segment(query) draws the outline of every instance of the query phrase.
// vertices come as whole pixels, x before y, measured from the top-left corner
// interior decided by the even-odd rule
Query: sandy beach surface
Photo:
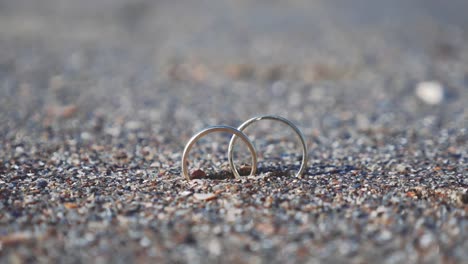
[[[467,155],[468,49],[467,1],[372,1],[368,0],[346,1],[184,1],[0,0],[0,263],[420,263],[461,263],[468,258],[468,159]],[[250,117],[271,113],[288,118],[304,132],[309,151],[308,166],[302,178],[293,177],[301,162],[301,148],[293,132],[281,123],[266,121],[257,122],[245,131],[255,144],[259,157],[258,174],[235,180],[229,170],[227,152],[230,135],[211,134],[196,144],[189,155],[189,167],[198,177],[188,183],[181,175],[181,153],[191,135],[210,125],[238,126]],[[235,163],[248,173],[250,156],[240,141],[235,148]]]

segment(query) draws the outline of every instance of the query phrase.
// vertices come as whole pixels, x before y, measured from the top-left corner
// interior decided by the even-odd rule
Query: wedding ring
[[[250,175],[255,175],[257,167],[257,154],[254,146],[247,136],[241,131],[233,127],[227,126],[213,126],[206,128],[194,135],[188,142],[184,149],[182,157],[182,173],[185,178],[190,182],[190,177],[188,171],[188,167],[187,160],[189,152],[194,144],[202,137],[210,133],[215,132],[227,132],[232,134],[237,137],[240,137],[247,145],[252,156],[252,165]],[[229,157],[229,163],[230,167],[236,178],[241,178],[238,172],[235,168],[232,157]]]
[[[257,121],[264,120],[272,120],[279,121],[291,127],[295,131],[298,136],[302,146],[302,162],[300,167],[295,177],[300,177],[303,173],[307,165],[308,155],[307,147],[305,141],[304,137],[302,133],[297,126],[288,120],[282,117],[273,115],[264,115],[262,116],[258,116],[250,119],[246,121],[237,128],[241,132],[248,126],[253,123]],[[233,163],[233,147],[238,135],[234,134],[231,139],[228,150],[228,157],[230,166],[233,171],[236,178],[239,177],[239,173],[238,173],[236,168]]]

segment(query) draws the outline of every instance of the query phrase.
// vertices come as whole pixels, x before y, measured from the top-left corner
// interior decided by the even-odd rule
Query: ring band
[[[250,119],[241,124],[237,129],[242,132],[246,127],[253,123],[257,121],[264,120],[274,120],[279,121],[291,127],[296,133],[299,137],[299,139],[302,145],[303,152],[302,159],[302,163],[295,177],[300,177],[304,171],[307,165],[308,155],[307,147],[305,141],[304,136],[300,129],[291,122],[285,118],[279,116],[271,115],[265,115],[263,116],[258,116]],[[239,174],[233,163],[233,146],[237,138],[236,135],[233,135],[229,144],[228,153],[229,162],[231,167],[234,172],[234,175],[238,178]]]
[[[202,137],[210,133],[215,132],[227,132],[239,137],[246,143],[252,156],[252,166],[250,175],[255,175],[257,167],[257,156],[256,151],[254,146],[248,137],[241,131],[233,127],[227,126],[211,126],[199,132],[192,137],[188,142],[184,149],[182,157],[182,173],[185,178],[190,182],[190,177],[188,171],[187,161],[188,155],[194,143]],[[230,167],[234,174],[236,178],[240,178],[239,172],[235,169],[234,164],[231,156],[229,160]]]

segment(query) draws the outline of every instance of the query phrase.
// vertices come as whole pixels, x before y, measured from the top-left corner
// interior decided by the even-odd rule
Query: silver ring
[[[297,126],[296,126],[288,120],[282,117],[273,115],[263,115],[265,116],[260,116],[252,118],[246,121],[237,128],[239,131],[243,131],[246,127],[253,123],[257,121],[266,119],[279,121],[291,127],[296,133],[299,137],[300,141],[302,145],[303,152],[302,159],[302,163],[299,170],[296,175],[296,177],[300,177],[304,171],[307,165],[308,155],[307,147],[305,141],[304,137],[302,133]],[[239,174],[233,163],[233,146],[237,138],[236,135],[233,135],[230,142],[228,152],[228,156],[230,165],[234,172],[234,175],[238,176]]]
[[[247,136],[241,131],[233,127],[227,126],[211,126],[199,132],[192,137],[188,142],[184,149],[182,157],[182,174],[189,182],[190,180],[187,163],[188,154],[192,147],[195,142],[199,139],[207,134],[214,132],[227,132],[232,134],[235,136],[239,136],[247,145],[252,156],[252,166],[250,176],[255,175],[257,167],[257,156],[256,151],[254,146]],[[235,169],[234,164],[231,157],[229,160],[230,167],[234,174],[236,178],[240,178],[239,172]]]

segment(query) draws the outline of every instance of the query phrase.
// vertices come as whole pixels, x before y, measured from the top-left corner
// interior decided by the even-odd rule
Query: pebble
[[[125,124],[125,127],[130,130],[132,131],[140,129],[142,127],[142,123],[138,121],[133,120],[135,121],[130,121]]]
[[[151,241],[148,237],[144,236],[143,236],[140,241],[140,245],[143,247],[149,247],[151,245]]]
[[[392,237],[392,233],[388,230],[382,230],[379,234],[377,238],[380,242],[385,242],[389,241]]]
[[[46,188],[48,184],[48,181],[45,179],[38,179],[36,182],[36,186],[41,189]]]
[[[81,139],[86,140],[84,141],[91,140],[93,136],[91,133],[86,132],[82,132],[81,135]]]
[[[415,91],[415,92],[419,99],[420,99],[424,102],[430,105],[435,105],[439,104],[443,101],[444,97],[444,88],[441,83],[440,83],[436,81],[424,81],[426,82],[421,82],[417,84]]]
[[[215,256],[220,256],[222,252],[222,247],[219,240],[217,239],[213,239],[208,242],[208,250],[210,253],[211,254]]]
[[[192,194],[192,192],[190,191],[184,191],[180,193],[180,196],[185,197],[186,197]]]
[[[406,171],[407,169],[407,165],[405,164],[397,164],[395,168],[396,170],[397,171],[401,173],[407,172]]]
[[[195,199],[199,200],[208,201],[215,199],[216,199],[217,196],[213,193],[196,193],[193,195]]]
[[[466,204],[464,205],[468,204],[468,189],[463,192],[460,192],[459,197],[460,203],[462,204]]]
[[[206,178],[207,175],[206,174],[203,170],[199,169],[192,171],[191,175],[191,179],[201,179]]]
[[[421,248],[427,248],[432,244],[433,240],[433,236],[429,233],[424,233],[419,239],[419,244]]]
[[[0,244],[4,245],[2,246],[7,246],[14,245],[26,242],[32,239],[33,237],[32,233],[30,232],[24,231],[21,232],[17,232],[5,235],[4,234],[1,238],[0,236]]]

